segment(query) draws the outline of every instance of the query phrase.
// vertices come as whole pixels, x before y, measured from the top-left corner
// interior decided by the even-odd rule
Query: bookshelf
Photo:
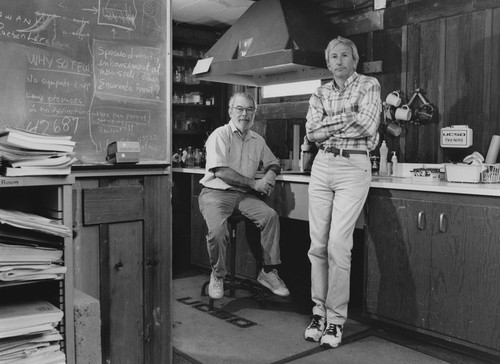
[[[73,176],[44,177],[0,177],[0,209],[13,209],[28,213],[32,213],[52,219],[59,220],[72,231],[72,186],[75,181]],[[64,339],[60,342],[61,350],[66,354],[66,363],[75,364],[75,353],[73,307],[74,288],[73,265],[73,237],[64,237],[54,236],[54,241],[63,251],[63,263],[67,270],[62,280],[47,279],[43,280],[0,282],[0,297],[15,297],[22,301],[35,299],[47,301],[62,310],[64,314],[63,318],[57,328]]]
[[[217,127],[224,124],[227,119],[227,85],[199,80],[191,74],[197,62],[216,41],[219,35],[218,30],[208,27],[199,27],[177,24],[173,28],[172,85],[172,114],[173,154],[180,148],[186,149],[189,145],[194,149],[203,147],[208,135]]]

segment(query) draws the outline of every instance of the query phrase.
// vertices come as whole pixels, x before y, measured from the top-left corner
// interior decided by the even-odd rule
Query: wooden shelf
[[[175,107],[189,107],[206,108],[217,108],[217,106],[213,105],[194,104],[192,103],[173,103],[171,104]]]
[[[173,134],[192,135],[199,135],[206,134],[206,130],[201,129],[189,130],[179,130],[173,129]]]
[[[66,364],[75,364],[75,347],[74,334],[73,305],[74,289],[73,240],[71,236],[65,237],[53,235],[53,242],[59,244],[59,249],[63,250],[63,257],[62,264],[68,268],[63,279],[43,279],[37,280],[0,282],[0,297],[8,296],[13,294],[25,300],[46,300],[59,307],[64,313],[59,330],[64,339],[60,342],[62,350],[66,356]],[[41,211],[55,211],[62,223],[69,229],[73,229],[72,192],[72,185],[75,181],[73,175],[67,176],[42,176],[20,177],[0,177],[0,207],[9,209],[13,206],[19,207],[19,211],[37,214]]]

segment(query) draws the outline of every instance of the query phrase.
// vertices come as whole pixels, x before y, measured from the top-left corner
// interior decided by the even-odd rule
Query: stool
[[[247,218],[240,214],[233,214],[227,219],[230,236],[230,242],[229,240],[230,254],[229,260],[230,273],[229,277],[224,277],[224,291],[229,291],[228,297],[234,297],[236,289],[249,291],[249,292],[253,293],[253,297],[257,299],[261,307],[265,307],[265,299],[264,292],[268,292],[266,289],[248,279],[243,279],[236,277],[235,271],[236,269],[236,254],[237,232],[237,227],[240,222],[244,222]],[[210,282],[210,279],[204,283],[202,287],[201,293],[202,297],[207,295],[207,288]],[[210,298],[209,305],[209,309],[214,309],[214,300]]]

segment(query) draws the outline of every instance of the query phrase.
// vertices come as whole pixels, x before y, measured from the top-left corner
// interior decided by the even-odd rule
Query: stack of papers
[[[5,131],[0,132],[0,155],[2,163],[2,174],[5,176],[61,175],[67,175],[71,173],[71,167],[77,160],[74,156],[74,150],[76,143],[72,141],[70,136],[60,135],[55,136],[43,134],[33,133],[15,128],[7,127]]]
[[[16,281],[26,281],[56,279],[63,279],[67,269],[62,263],[64,241],[60,238],[71,236],[71,230],[57,220],[52,220],[38,215],[12,210],[0,209],[0,286]]]
[[[72,231],[60,221],[51,219],[38,215],[26,212],[16,210],[0,209],[0,224],[8,224],[8,225],[24,229],[28,229],[37,231],[48,234],[64,237],[68,237],[72,236]]]
[[[62,340],[62,336],[55,328],[63,318],[63,312],[49,302],[41,300],[21,302],[0,303],[0,364],[41,364],[48,363],[52,364],[65,363],[65,355],[60,349],[59,341]]]
[[[4,225],[0,225],[0,286],[7,285],[11,282],[56,279],[63,279],[68,268],[62,265],[63,245],[60,239],[48,234],[41,233],[31,230],[20,229],[11,227]]]

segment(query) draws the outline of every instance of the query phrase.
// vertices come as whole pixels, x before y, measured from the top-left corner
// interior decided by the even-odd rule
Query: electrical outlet
[[[374,10],[376,10],[385,9],[387,4],[386,5],[386,0],[374,0]]]

